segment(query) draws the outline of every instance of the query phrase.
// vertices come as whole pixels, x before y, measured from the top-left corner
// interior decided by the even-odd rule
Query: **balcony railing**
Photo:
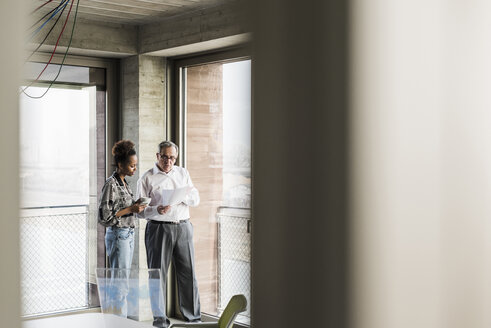
[[[96,233],[97,221],[92,216],[88,205],[74,206],[27,208],[21,210],[20,226],[21,246],[21,276],[22,316],[29,316],[66,311],[89,307],[88,283],[92,281],[91,268],[96,265],[89,260],[95,258]],[[222,207],[217,212],[218,226],[218,311],[222,312],[232,295],[244,294],[250,303],[250,231],[251,213],[249,209]],[[249,309],[236,319],[246,324],[250,324],[250,313]]]
[[[244,294],[250,304],[250,271],[251,255],[250,251],[251,237],[250,233],[251,215],[251,209],[224,207],[220,207],[217,213],[218,227],[218,309],[220,313],[227,304],[231,297],[236,294]],[[236,320],[250,325],[250,306],[246,309]]]
[[[58,312],[88,307],[88,286],[87,288],[89,264],[88,258],[89,250],[88,226],[89,222],[89,205],[74,205],[72,206],[23,208],[20,212],[21,270],[21,287],[22,315],[27,316]]]

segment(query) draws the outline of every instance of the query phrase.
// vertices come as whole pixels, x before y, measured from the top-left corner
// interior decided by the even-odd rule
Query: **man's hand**
[[[161,205],[160,204],[157,208],[158,213],[161,215],[162,215],[169,211],[171,206],[169,205],[165,206]]]

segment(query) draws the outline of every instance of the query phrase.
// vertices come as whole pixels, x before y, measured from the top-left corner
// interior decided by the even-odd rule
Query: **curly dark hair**
[[[136,155],[136,151],[134,147],[135,145],[132,141],[128,140],[120,140],[115,143],[112,149],[112,154],[114,158],[115,163],[116,167],[119,163],[124,164],[125,164],[129,161],[129,157],[133,155]]]

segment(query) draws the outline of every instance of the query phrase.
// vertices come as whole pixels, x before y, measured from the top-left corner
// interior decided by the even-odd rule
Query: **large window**
[[[98,237],[100,233],[96,218],[98,193],[105,174],[105,95],[104,80],[104,69],[72,66],[64,66],[57,82],[46,92],[49,83],[40,81],[35,84],[28,82],[30,77],[45,66],[39,63],[28,63],[26,75],[25,93],[20,93],[20,179],[21,204],[20,227],[21,251],[21,282],[22,312],[24,316],[37,315],[84,308],[96,305],[94,272],[98,262]],[[47,79],[53,78],[54,74],[60,67],[56,65],[51,65],[47,71]]]
[[[199,206],[191,209],[191,218],[194,228],[195,255],[202,310],[205,314],[219,315],[233,294],[244,294],[250,302],[250,256],[251,184],[251,60],[247,58],[208,62],[195,62],[183,61],[178,63],[178,73],[181,93],[179,97],[178,127],[176,137],[182,148],[181,155],[181,162],[190,172],[193,182],[200,192],[201,202]],[[237,319],[245,324],[250,322],[250,312],[246,311]]]

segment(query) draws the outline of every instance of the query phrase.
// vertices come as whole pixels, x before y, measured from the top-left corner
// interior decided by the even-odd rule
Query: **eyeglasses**
[[[159,153],[159,156],[165,161],[170,161],[175,162],[177,158],[173,156],[170,156],[170,157],[166,155],[162,154]]]

